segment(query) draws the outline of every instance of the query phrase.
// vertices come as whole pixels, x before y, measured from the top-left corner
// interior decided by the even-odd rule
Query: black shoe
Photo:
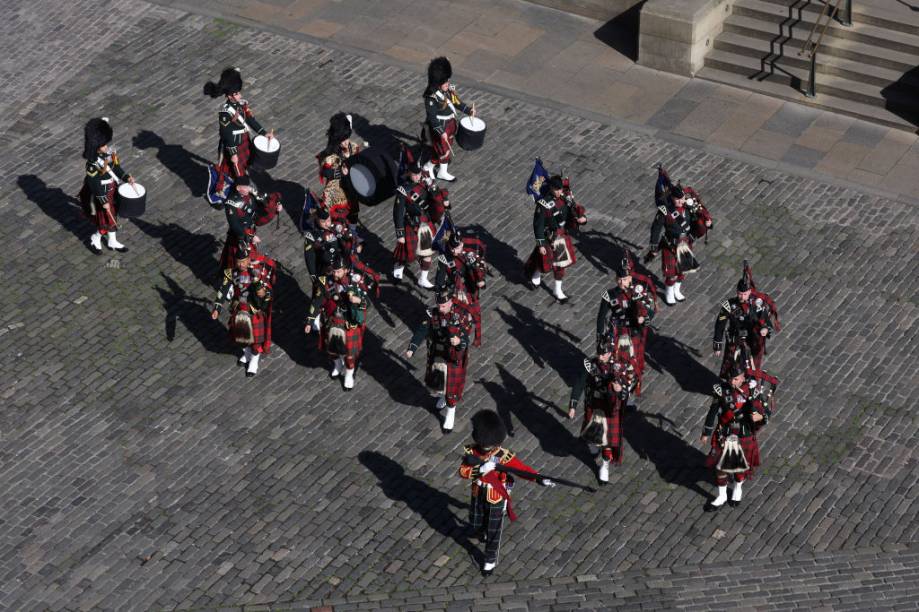
[[[100,255],[104,252],[100,246],[99,248],[95,247],[91,242],[89,245],[90,250],[96,255]]]
[[[249,378],[253,377],[257,374],[254,372],[247,371],[246,373],[246,377]]]
[[[106,248],[109,250],[114,251],[121,253],[124,253],[129,251],[128,247],[124,246],[119,247],[115,248],[116,247],[111,247],[106,244]]]
[[[731,507],[736,507],[740,506],[741,502],[740,501],[736,501],[732,499],[733,500],[729,500],[728,503]]]
[[[713,505],[710,501],[704,506],[704,512],[709,513],[716,512],[722,507]]]
[[[565,304],[569,302],[569,298],[567,295],[566,297],[561,299],[556,297],[555,296],[556,301],[560,304]]]

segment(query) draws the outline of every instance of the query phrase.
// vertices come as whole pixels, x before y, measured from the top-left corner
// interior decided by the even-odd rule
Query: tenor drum
[[[349,172],[343,182],[350,191],[361,203],[371,206],[375,205],[394,195],[396,186],[397,166],[392,157],[381,148],[373,147],[368,147],[356,155],[349,157],[347,161]]]
[[[280,142],[276,137],[268,138],[262,135],[259,135],[254,138],[253,144],[255,153],[253,163],[263,169],[270,169],[275,167],[278,160],[280,149]]]
[[[484,121],[478,117],[466,116],[459,121],[459,126],[455,141],[465,150],[475,150],[481,148],[484,144],[486,129],[486,125]]]
[[[118,187],[117,192],[118,215],[122,217],[139,217],[145,212],[146,198],[145,188],[140,184],[136,182],[133,185],[129,183],[123,183]]]

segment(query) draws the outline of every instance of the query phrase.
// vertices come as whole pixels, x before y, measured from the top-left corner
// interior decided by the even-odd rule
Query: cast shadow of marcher
[[[207,166],[211,163],[206,159],[189,151],[181,145],[175,144],[167,144],[157,133],[147,130],[142,130],[134,137],[133,142],[134,147],[143,150],[152,148],[156,149],[156,157],[159,162],[184,182],[186,186],[194,197],[203,197],[207,184]]]
[[[626,251],[630,253],[637,272],[652,277],[651,273],[644,267],[640,255],[642,246],[618,237],[610,232],[602,232],[592,229],[580,231],[577,238],[577,251],[586,260],[593,265],[596,270],[602,274],[614,274],[617,265],[624,258]],[[658,286],[663,287],[659,282],[655,281]]]
[[[365,117],[356,113],[351,113],[353,130],[365,141],[369,143],[372,148],[381,147],[390,155],[397,159],[402,146],[414,144],[419,142],[419,138],[391,128],[384,124],[373,124]]]
[[[482,225],[474,224],[466,226],[460,226],[461,233],[478,237],[485,245],[486,251],[486,260],[489,268],[494,269],[501,278],[512,284],[525,281],[523,270],[523,262],[519,259],[517,251],[507,243],[498,239]]]
[[[514,435],[514,418],[538,440],[542,450],[551,455],[558,457],[574,456],[594,471],[596,467],[596,463],[587,445],[576,436],[570,432],[560,418],[565,418],[552,402],[533,393],[517,378],[502,365],[498,364],[497,368],[501,379],[500,383],[491,381],[479,380],[494,401],[497,411],[506,425],[509,435]]]
[[[93,230],[93,224],[84,218],[79,202],[76,197],[69,195],[60,188],[56,187],[50,187],[40,178],[33,174],[21,175],[17,178],[17,184],[27,198],[38,206],[45,215],[57,221],[60,226],[70,232],[90,250],[88,240]]]
[[[641,459],[652,461],[659,475],[665,482],[678,485],[695,492],[706,499],[711,495],[699,485],[700,482],[708,484],[712,481],[710,471],[704,467],[705,453],[686,442],[674,426],[673,422],[660,414],[652,414],[640,411],[629,411],[624,414],[623,429],[624,438]],[[652,423],[652,419],[657,420],[657,424]],[[669,427],[672,431],[665,428],[665,423]]]
[[[467,530],[465,521],[458,519],[452,508],[463,510],[468,508],[467,504],[462,503],[451,496],[436,489],[421,480],[406,474],[404,468],[393,460],[375,451],[361,451],[358,456],[359,461],[378,479],[380,489],[387,498],[405,505],[422,519],[433,529],[442,536],[451,538],[467,552],[479,567],[483,560],[483,555],[466,537]]]
[[[318,339],[315,331],[307,334],[303,331],[311,301],[310,296],[301,289],[294,272],[278,260],[277,265],[277,281],[274,290],[274,303],[272,313],[272,341],[298,365],[312,369],[323,369],[328,362],[325,354],[320,352],[317,346]]]
[[[559,374],[566,386],[570,388],[574,383],[583,360],[581,350],[572,342],[581,342],[579,338],[555,324],[551,324],[538,319],[532,309],[522,305],[505,296],[505,299],[512,309],[512,314],[497,308],[497,312],[507,326],[509,335],[516,340],[536,365],[541,368],[547,367]]]
[[[700,351],[672,337],[653,332],[649,336],[645,352],[647,365],[659,372],[665,371],[671,374],[683,390],[692,393],[710,395],[712,388],[719,380],[717,375],[697,359],[702,356]]]
[[[881,89],[881,94],[885,101],[884,107],[889,111],[908,122],[915,127],[919,126],[919,112],[916,108],[915,101],[919,93],[919,67],[915,67],[903,73],[896,81]]]
[[[388,393],[392,401],[410,407],[422,407],[439,421],[442,414],[435,408],[432,396],[422,381],[427,356],[427,352],[423,346],[413,355],[413,361],[417,360],[418,366],[406,359],[402,353],[403,347],[399,346],[394,350],[384,346],[382,338],[368,329],[365,333],[359,372],[362,370],[377,382],[380,387]],[[409,344],[406,339],[405,348]]]
[[[198,280],[211,287],[215,287],[221,278],[217,259],[222,245],[211,233],[196,234],[175,223],[155,223],[136,218],[132,221],[144,234],[160,241],[163,247],[174,260],[188,268]]]
[[[160,296],[165,313],[165,331],[167,342],[173,342],[176,334],[177,321],[181,320],[185,328],[192,333],[201,345],[210,352],[218,354],[237,354],[229,338],[226,326],[220,322],[211,318],[213,302],[204,298],[191,297],[178,283],[169,276],[161,272],[167,287],[154,287]]]

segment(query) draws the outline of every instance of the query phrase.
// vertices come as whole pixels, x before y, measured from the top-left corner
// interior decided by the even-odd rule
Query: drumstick
[[[136,195],[140,196],[139,195],[139,192],[138,192],[135,184],[133,183],[129,183],[134,191]]]

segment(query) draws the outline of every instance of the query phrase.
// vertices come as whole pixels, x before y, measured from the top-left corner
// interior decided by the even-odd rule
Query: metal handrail
[[[830,0],[825,0],[823,10],[813,26],[809,35],[802,45],[798,57],[808,54],[810,59],[809,80],[805,95],[812,98],[816,96],[816,66],[817,54],[828,26],[832,20],[839,15],[839,7],[842,0],[833,0],[832,6]],[[845,11],[846,18],[839,21],[844,25],[851,25],[851,17],[852,13],[851,0],[846,0]],[[812,41],[818,28],[821,28],[816,42]]]

